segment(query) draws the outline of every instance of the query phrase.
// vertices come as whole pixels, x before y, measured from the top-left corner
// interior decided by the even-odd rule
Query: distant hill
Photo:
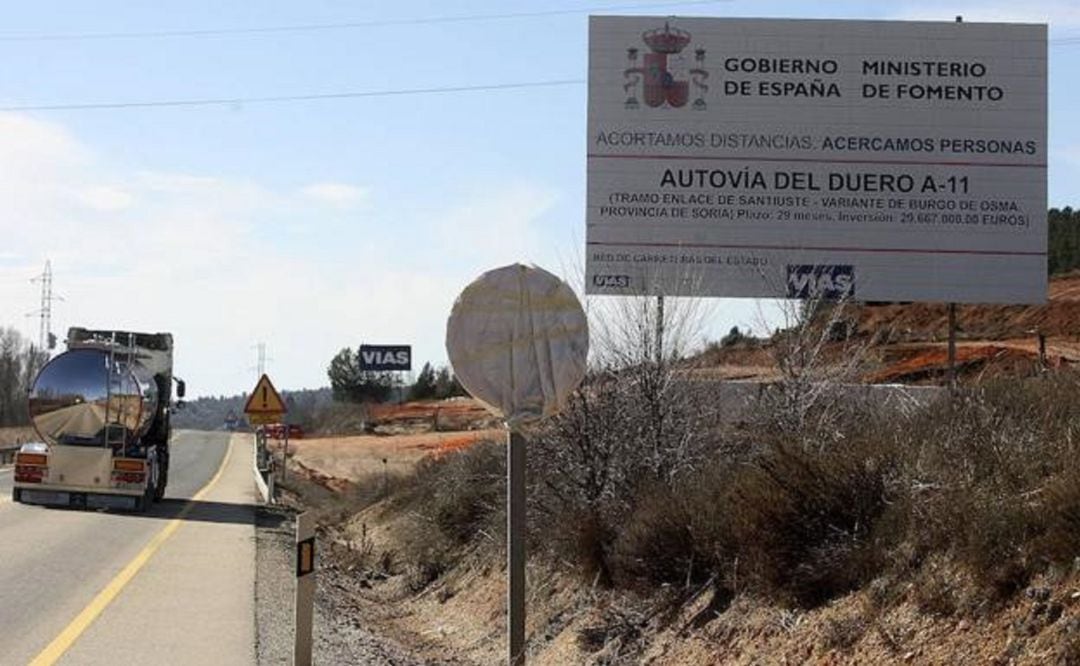
[[[173,413],[172,424],[174,428],[205,430],[222,430],[230,413],[243,421],[243,410],[247,397],[246,393],[230,396],[202,397],[186,402],[183,408]],[[327,387],[316,389],[304,389],[296,391],[282,391],[282,396],[290,408],[289,421],[307,428],[312,424],[316,412],[329,406],[333,403],[331,388]]]

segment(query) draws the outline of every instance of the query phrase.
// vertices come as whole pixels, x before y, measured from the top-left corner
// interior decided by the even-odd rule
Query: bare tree
[[[35,374],[47,359],[47,354],[38,351],[23,338],[16,329],[0,327],[0,426],[10,426],[25,425],[28,421],[26,394]]]
[[[602,582],[611,582],[607,559],[621,522],[634,510],[634,500],[642,489],[654,486],[672,487],[679,476],[692,470],[710,445],[709,435],[715,421],[706,390],[689,379],[683,358],[699,343],[703,309],[699,299],[664,298],[662,307],[655,296],[601,297],[588,301],[591,338],[590,370],[584,383],[560,413],[542,424],[531,439],[530,453],[533,507],[539,522],[563,528],[551,531],[560,537],[574,539],[577,553]]]
[[[762,392],[756,412],[755,427],[762,431],[771,431],[800,438],[808,436],[823,444],[820,435],[834,429],[840,415],[843,392],[861,376],[875,339],[871,336],[860,336],[856,328],[851,298],[844,297],[833,300],[816,295],[806,299],[780,301],[778,307],[783,322],[773,333],[769,349],[781,377]]]

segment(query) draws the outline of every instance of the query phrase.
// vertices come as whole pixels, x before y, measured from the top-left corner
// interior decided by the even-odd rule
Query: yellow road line
[[[55,663],[91,625],[179,527],[196,502],[210,490],[220,479],[232,454],[232,440],[230,439],[226,455],[214,476],[188,502],[177,517],[171,520],[91,601],[45,649],[30,662],[30,666],[47,666]]]

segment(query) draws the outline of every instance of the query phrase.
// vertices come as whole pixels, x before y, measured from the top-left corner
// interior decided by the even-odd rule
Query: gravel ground
[[[293,636],[294,550],[294,527],[293,512],[275,507],[260,507],[256,521],[256,645],[257,663],[261,665],[288,665],[292,663]],[[352,582],[333,567],[325,567],[319,561],[316,602],[313,663],[322,665],[411,666],[446,663],[419,659],[398,643],[386,637],[376,635],[365,627],[363,606],[355,601],[352,594]]]
[[[256,582],[255,586],[256,616],[256,647],[257,663],[261,665],[288,665],[292,664],[293,634],[294,570],[293,566],[294,530],[293,512],[275,507],[260,506],[256,513]]]

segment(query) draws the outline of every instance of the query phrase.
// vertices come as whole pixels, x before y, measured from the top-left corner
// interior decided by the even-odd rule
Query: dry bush
[[[411,477],[398,486],[389,501],[388,512],[407,515],[407,519],[401,528],[397,553],[406,569],[406,585],[414,592],[423,589],[460,561],[475,543],[482,541],[498,546],[503,542],[505,531],[505,446],[483,441],[467,449],[459,450],[437,458],[424,458],[416,467]]]
[[[845,408],[825,403],[814,408],[833,410],[827,419],[808,419],[798,433],[760,438],[749,455],[728,459],[685,479],[685,483],[633,495],[634,509],[621,524],[615,547],[615,578],[624,582],[673,585],[714,576],[728,585],[737,560],[743,589],[786,603],[810,608],[880,577],[915,577],[918,606],[935,615],[974,610],[972,596],[1002,601],[1024,587],[1032,576],[1052,564],[1070,563],[1080,540],[1080,472],[1074,471],[1076,429],[1080,421],[1077,375],[1067,374],[1023,383],[995,383],[966,390],[956,401],[906,413],[884,410],[867,403]],[[924,576],[919,570],[929,556],[944,557],[959,569]],[[975,585],[982,594],[968,593],[967,585]],[[827,425],[816,433],[813,424]]]
[[[1048,483],[1038,503],[1045,512],[1045,531],[1034,546],[1033,551],[1035,555],[1045,561],[1053,563],[1068,563],[1080,555],[1080,468],[1075,466],[1066,470]]]
[[[711,412],[706,395],[690,382],[666,382],[661,409],[664,425],[662,432],[650,426],[654,418],[640,408],[650,385],[636,373],[593,373],[562,412],[536,430],[529,442],[530,520],[539,542],[557,558],[570,559],[583,565],[588,576],[600,574],[602,584],[611,582],[610,560],[615,538],[631,514],[640,509],[640,496],[680,485],[680,480],[694,475],[714,441],[710,438],[708,416]]]
[[[824,622],[822,639],[826,649],[833,649],[843,651],[849,651],[863,638],[868,628],[868,622],[866,618],[856,614],[850,614],[841,616],[831,616]]]
[[[950,617],[957,613],[963,604],[963,591],[959,588],[962,583],[960,579],[943,560],[943,557],[938,556],[933,558],[922,566],[912,582],[912,600],[919,611],[927,615],[939,617]]]
[[[898,424],[904,456],[895,511],[903,514],[907,541],[915,555],[911,563],[914,567],[932,553],[947,553],[999,602],[1024,587],[1033,575],[1051,564],[1069,562],[1076,552],[1080,522],[1080,495],[1075,468],[1080,420],[1080,375],[1070,371],[1028,380],[997,381],[961,391],[955,400],[942,402],[923,414]]]
[[[479,533],[494,534],[502,531],[505,512],[505,446],[488,441],[463,450],[453,452],[438,458],[425,458],[418,463],[411,484],[394,500],[398,508],[406,508],[427,526],[457,545],[467,544]]]
[[[642,495],[675,487],[702,467],[717,443],[713,432],[718,417],[708,391],[688,380],[679,364],[698,325],[698,300],[667,299],[661,326],[656,301],[646,298],[603,300],[602,312],[592,311],[593,356],[591,372],[560,413],[542,424],[531,434],[529,446],[530,518],[535,540],[554,558],[581,567],[585,575],[606,586],[613,583],[613,555],[616,540],[630,515],[639,510]]]
[[[892,458],[877,451],[854,446],[815,453],[790,445],[778,445],[750,464],[735,479],[726,497],[734,547],[750,579],[760,592],[781,601],[809,608],[854,589],[875,577],[881,570],[890,541],[876,528],[887,507],[885,478],[891,472]]]
[[[621,581],[630,586],[644,581],[649,585],[668,585],[689,586],[708,579],[719,563],[707,550],[710,546],[708,538],[695,534],[695,523],[699,523],[690,506],[697,504],[689,495],[673,492],[665,487],[660,487],[641,496],[634,511],[619,531],[613,547],[613,564]]]

